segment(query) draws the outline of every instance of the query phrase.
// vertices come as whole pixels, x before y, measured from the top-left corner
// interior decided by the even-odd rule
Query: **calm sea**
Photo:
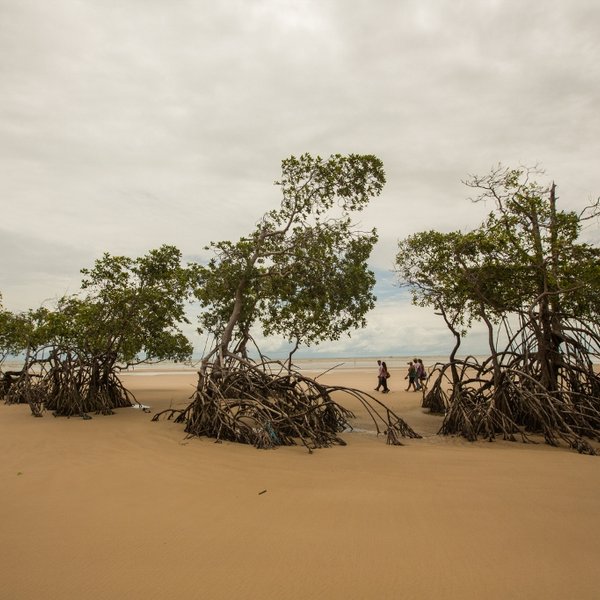
[[[421,358],[425,366],[429,367],[439,362],[447,362],[448,356],[424,356],[420,357],[410,356],[353,357],[325,358],[321,357],[301,358],[294,360],[294,364],[300,371],[308,373],[321,373],[331,369],[340,370],[371,370],[376,371],[378,358],[386,362],[389,369],[407,368],[407,363],[415,358]],[[182,374],[194,372],[199,368],[200,360],[188,364],[178,363],[167,361],[156,364],[144,364],[128,369],[127,374],[153,375],[166,374]],[[14,360],[3,362],[2,371],[18,370],[22,367],[23,361]],[[273,359],[284,362],[286,359]]]

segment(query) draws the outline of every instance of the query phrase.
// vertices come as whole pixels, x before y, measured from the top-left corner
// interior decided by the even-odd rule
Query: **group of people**
[[[409,364],[407,376],[404,378],[408,380],[408,386],[405,391],[409,391],[412,387],[413,391],[418,391],[422,389],[427,376],[426,370],[422,360],[417,357],[408,363]],[[374,391],[381,391],[386,394],[390,391],[388,387],[387,380],[391,377],[385,361],[378,360],[378,384]]]
[[[423,362],[420,358],[414,358],[413,361],[408,362],[408,372],[405,378],[408,379],[408,384],[406,391],[410,390],[412,386],[414,392],[423,389],[425,379],[427,378],[427,374]]]

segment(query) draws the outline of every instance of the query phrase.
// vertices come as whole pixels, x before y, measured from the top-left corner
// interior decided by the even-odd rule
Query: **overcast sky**
[[[411,307],[407,294],[395,286],[391,271],[398,240],[423,229],[462,230],[478,225],[487,207],[468,203],[469,190],[460,183],[471,174],[484,174],[499,162],[507,166],[540,164],[557,184],[562,207],[580,207],[600,194],[600,3],[592,0],[201,0],[0,0],[0,257],[0,289],[5,307],[18,312],[79,288],[79,269],[89,265],[104,252],[137,256],[164,243],[177,245],[188,259],[200,256],[207,242],[237,238],[250,230],[263,212],[278,205],[280,197],[272,182],[279,177],[281,159],[293,154],[370,153],[384,160],[388,184],[362,217],[364,226],[377,226],[381,238],[371,260],[377,275],[378,306],[369,316],[369,327],[342,342],[323,345],[319,350],[328,354],[444,354],[453,340],[431,311]],[[468,338],[465,350],[483,351],[480,335]],[[264,347],[276,353],[280,341],[269,340]],[[600,236],[597,227],[585,233],[595,243]]]

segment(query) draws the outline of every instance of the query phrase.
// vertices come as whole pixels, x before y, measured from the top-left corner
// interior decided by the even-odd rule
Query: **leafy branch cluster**
[[[214,256],[206,266],[198,266],[196,296],[204,310],[201,316],[201,328],[219,341],[214,350],[222,356],[232,349],[245,356],[253,325],[260,324],[265,335],[280,335],[297,346],[337,339],[345,332],[365,325],[365,315],[374,305],[374,275],[367,267],[367,260],[377,239],[376,231],[361,232],[353,225],[352,214],[363,209],[371,197],[379,194],[385,182],[382,162],[374,156],[346,156],[335,155],[326,159],[307,155],[285,159],[282,164],[283,177],[275,184],[281,188],[283,198],[279,209],[267,212],[250,234],[236,242],[224,241],[211,244]]]

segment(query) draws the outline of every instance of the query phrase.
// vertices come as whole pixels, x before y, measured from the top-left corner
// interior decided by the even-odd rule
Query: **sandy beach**
[[[311,599],[597,599],[600,593],[600,458],[580,455],[565,448],[505,442],[476,442],[435,436],[441,417],[424,414],[419,393],[405,392],[404,370],[392,368],[391,393],[385,396],[374,393],[375,370],[355,369],[328,373],[323,380],[369,391],[399,413],[424,438],[389,447],[357,405],[356,431],[342,434],[348,445],[308,452],[301,446],[264,450],[206,439],[186,439],[182,426],[168,421],[151,422],[153,414],[169,406],[184,406],[194,389],[195,373],[125,374],[122,379],[139,401],[150,406],[152,414],[131,408],[89,420],[31,416],[28,406],[0,406],[1,481],[0,596],[2,600],[198,599]]]

